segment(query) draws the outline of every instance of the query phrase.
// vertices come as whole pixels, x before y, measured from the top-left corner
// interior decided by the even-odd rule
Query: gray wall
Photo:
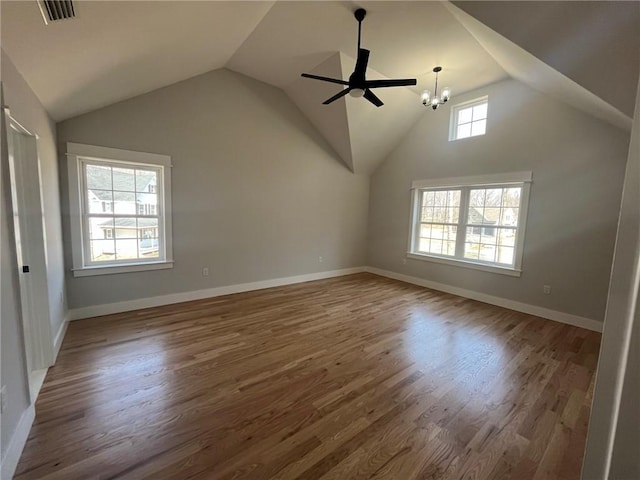
[[[55,144],[56,126],[3,50],[0,59],[2,65],[1,78],[5,104],[10,107],[12,116],[25,127],[38,136],[38,152],[42,171],[44,216],[46,241],[48,294],[53,336],[57,333],[63,324],[66,316],[66,307],[64,299],[64,274],[57,157]],[[2,415],[2,454],[3,456],[22,412],[29,406],[21,322],[19,314],[19,296],[16,259],[11,212],[6,135],[2,130],[2,165],[1,233],[2,247],[1,307],[2,351],[1,383],[7,388],[7,409]]]
[[[610,126],[535,91],[515,80],[506,80],[454,98],[452,105],[488,94],[489,106],[487,135],[449,143],[448,134],[451,103],[435,112],[426,109],[422,118],[371,178],[368,242],[368,265],[458,287],[597,320],[603,321],[629,138],[629,134]],[[412,180],[519,171],[533,171],[533,177],[523,259],[523,272],[520,278],[411,259],[404,264],[409,228],[410,188]],[[543,284],[552,285],[552,295],[543,295]]]
[[[350,173],[335,153],[281,90],[224,69],[214,71],[57,124],[60,161],[64,163],[66,141],[171,155],[174,168],[172,172],[174,269],[76,278],[66,275],[70,309],[214,287],[365,265],[369,178]],[[71,265],[68,213],[64,216],[66,264]],[[68,198],[64,192],[63,209],[68,212]],[[210,275],[203,278],[201,269],[209,267]]]

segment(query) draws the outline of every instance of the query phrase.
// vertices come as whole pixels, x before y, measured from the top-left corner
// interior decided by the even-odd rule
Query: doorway
[[[46,238],[41,191],[41,173],[37,147],[37,136],[33,134],[12,117],[9,110],[4,108],[4,116],[7,139],[12,214],[13,218],[20,294],[20,306],[31,400],[35,401],[48,367],[52,365],[54,356],[49,309],[47,275]]]

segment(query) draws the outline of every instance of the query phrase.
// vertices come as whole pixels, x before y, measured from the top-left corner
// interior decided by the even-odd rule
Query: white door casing
[[[16,247],[22,321],[31,398],[33,402],[42,381],[42,371],[53,364],[54,355],[48,299],[46,241],[42,200],[41,195],[41,174],[37,148],[37,138],[10,116],[9,110],[5,108],[5,113],[12,206]]]

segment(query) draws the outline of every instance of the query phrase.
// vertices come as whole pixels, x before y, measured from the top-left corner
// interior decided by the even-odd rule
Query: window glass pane
[[[455,241],[447,241],[445,242],[446,246],[446,251],[442,251],[444,252],[442,253],[450,256],[454,256],[455,254]]]
[[[465,124],[463,125],[459,125],[457,128],[457,133],[456,137],[457,139],[466,138],[471,136],[471,124]]]
[[[447,226],[434,224],[431,229],[431,238],[440,240],[444,238],[446,233],[446,227]]]
[[[114,200],[114,213],[119,214],[129,214],[133,215],[137,214],[136,201],[136,194],[134,193],[116,191],[113,192]]]
[[[520,204],[521,187],[515,187],[509,188],[504,189],[503,205],[514,208],[519,208]]]
[[[135,175],[136,191],[141,193],[150,192],[152,191],[154,186],[157,185],[157,173],[154,171],[136,169]]]
[[[143,193],[136,193],[136,199],[139,205],[143,205],[142,210],[144,213],[140,214],[147,215],[153,215],[157,214],[157,205],[158,201],[157,198],[157,194]]]
[[[86,178],[86,185],[88,189],[112,190],[112,186],[111,167],[106,166],[86,164],[85,166]]]
[[[423,207],[422,217],[421,221],[425,222],[429,222],[433,221],[434,215],[434,207],[425,207],[424,209]]]
[[[115,237],[118,239],[137,239],[137,219],[134,217],[125,217],[123,218],[115,218],[114,223]]]
[[[496,246],[494,245],[481,244],[479,250],[479,260],[490,262],[494,262],[496,253]]]
[[[482,221],[483,224],[489,224],[493,225],[499,223],[501,210],[499,207],[485,207],[482,213],[483,216]]]
[[[485,205],[493,207],[496,206],[498,207],[501,206],[503,189],[499,188],[500,189],[486,189],[485,201]]]
[[[470,205],[468,215],[468,223],[473,224],[477,224],[490,223],[485,221],[485,218],[483,214],[484,210],[482,207],[471,207]]]
[[[423,193],[423,200],[422,205],[425,206],[434,206],[435,192],[431,191],[429,191]]]
[[[429,238],[420,238],[419,242],[418,251],[421,252],[428,252],[429,248]]]
[[[501,225],[510,226],[516,226],[518,222],[518,216],[519,208],[514,208],[508,207],[502,209],[501,214]]]
[[[466,242],[475,243],[479,243],[481,239],[482,227],[467,227],[466,232],[466,236],[465,240]]]
[[[147,238],[158,237],[158,218],[138,218],[138,238]]]
[[[116,260],[130,259],[134,259],[138,258],[138,243],[137,239],[132,239],[116,238],[115,242],[116,248]]]
[[[144,239],[139,242],[139,248],[140,258],[155,258],[159,257],[159,238],[154,238],[152,239]]]
[[[113,170],[113,190],[123,191],[127,191],[131,192],[135,191],[135,171],[131,169],[115,167]]]
[[[483,135],[486,133],[486,120],[478,120],[480,121],[473,122],[471,125],[471,131],[470,135],[472,136]]]
[[[114,240],[90,240],[90,250],[91,262],[112,262],[115,258],[115,245]]]
[[[459,208],[455,207],[451,208],[447,208],[447,215],[446,222],[449,223],[458,223],[459,217]]]
[[[113,234],[114,222],[113,218],[97,217],[88,217],[87,221],[88,221],[89,232],[90,239],[95,240],[108,239],[113,237],[108,235]]]
[[[433,219],[432,221],[440,223],[446,223],[447,221],[447,215],[448,209],[445,207],[435,207],[433,210]]]
[[[478,243],[465,243],[465,248],[464,257],[468,259],[478,259],[479,252],[480,246]]]
[[[485,198],[485,190],[474,189],[470,191],[470,205],[476,207],[480,207],[484,206]]]
[[[111,191],[92,189],[87,190],[87,197],[88,213],[92,214],[109,213],[113,213],[113,195]]]
[[[459,109],[458,114],[458,122],[457,120],[458,125],[462,124],[463,123],[467,123],[472,121],[472,115],[473,107],[467,107],[469,108],[465,108]]]
[[[429,238],[431,235],[431,225],[429,224],[424,225],[424,224],[420,226],[420,235],[418,236],[425,238]]]
[[[461,191],[459,190],[450,190],[446,192],[448,196],[447,203],[450,207],[459,207],[460,205],[460,199]]]
[[[435,254],[442,254],[443,242],[442,240],[432,238],[430,244],[430,248],[429,252]]]
[[[515,246],[516,230],[514,229],[499,229],[498,240],[498,244],[501,246],[507,246],[511,247]]]
[[[485,119],[487,116],[487,103],[482,103],[484,104],[477,105],[473,107],[473,120]]]
[[[495,227],[483,227],[482,230],[481,239],[481,243],[488,244],[496,244],[497,242],[497,231]]]
[[[446,206],[448,202],[448,191],[436,191],[435,194],[435,206],[438,207]]]
[[[496,261],[503,264],[513,265],[514,261],[514,255],[515,249],[511,247],[504,247],[500,246],[498,249],[498,257]]]

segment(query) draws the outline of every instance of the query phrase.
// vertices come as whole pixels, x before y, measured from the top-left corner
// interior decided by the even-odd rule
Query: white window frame
[[[407,258],[433,262],[520,277],[522,270],[522,261],[532,174],[531,172],[515,172],[511,173],[436,179],[420,180],[412,182],[411,191],[411,211]],[[506,266],[490,262],[463,258],[466,221],[469,203],[468,195],[463,193],[477,187],[482,188],[521,187],[520,206],[516,236],[513,266]],[[421,205],[421,193],[427,190],[446,190],[449,189],[463,189],[460,205],[456,243],[456,257],[421,252],[417,251],[417,240],[419,232]]]
[[[449,135],[449,141],[465,140],[485,135],[488,128],[489,114],[489,107],[488,96],[484,96],[469,101],[453,105],[451,109]],[[486,125],[484,134],[480,135],[476,135],[460,138],[457,137],[457,128],[459,124],[459,112],[461,110],[487,103],[487,116],[485,117]],[[473,125],[473,119],[469,124]]]
[[[173,268],[172,240],[171,157],[166,155],[133,151],[67,142],[67,165],[68,169],[71,237],[73,264],[72,273],[76,277]],[[86,189],[84,183],[84,162],[95,164],[105,164],[126,167],[147,167],[158,171],[161,184],[161,192],[158,197],[159,233],[164,232],[159,241],[159,259],[138,259],[102,264],[91,263],[89,258],[88,244],[85,240],[88,230],[84,223],[86,208]]]

